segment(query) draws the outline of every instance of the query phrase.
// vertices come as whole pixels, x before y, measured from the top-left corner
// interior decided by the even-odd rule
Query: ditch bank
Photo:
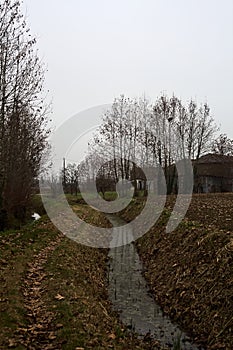
[[[170,210],[165,209],[159,220],[149,232],[135,242],[135,246],[143,265],[145,278],[149,287],[150,292],[166,314],[176,323],[206,349],[232,349],[233,339],[233,266],[233,233],[216,226],[195,221],[184,220],[175,231],[169,234],[165,233],[165,228],[170,215]],[[139,214],[144,204],[143,199],[135,199],[126,209],[120,213],[120,217],[129,222]]]
[[[159,341],[162,346],[171,349],[196,350],[202,350],[201,346],[194,344],[190,338],[175,324],[165,315],[160,307],[155,301],[153,297],[148,291],[148,287],[142,273],[143,268],[134,244],[128,242],[132,242],[133,238],[132,228],[125,226],[125,221],[114,215],[106,215],[114,228],[120,227],[120,236],[113,234],[113,238],[110,245],[109,255],[109,275],[108,282],[109,297],[115,310],[119,313],[121,321],[129,329],[137,332],[139,337],[148,336]],[[119,238],[125,244],[119,245]]]

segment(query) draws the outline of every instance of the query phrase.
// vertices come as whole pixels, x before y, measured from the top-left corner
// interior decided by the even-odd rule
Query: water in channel
[[[161,345],[169,347],[172,349],[177,342],[180,342],[180,349],[194,350],[203,349],[192,343],[190,339],[185,333],[180,330],[178,326],[171,322],[169,318],[163,314],[162,310],[149,293],[147,285],[142,273],[142,265],[133,243],[127,243],[132,241],[132,237],[133,233],[127,228],[127,232],[125,232],[124,227],[125,222],[120,218],[114,215],[108,215],[108,218],[114,227],[121,226],[121,236],[115,235],[120,242],[115,242],[113,233],[113,238],[111,242],[109,254],[109,296],[115,310],[119,312],[121,321],[131,329],[141,335],[145,335],[149,333],[154,338],[160,341]],[[125,245],[117,247],[120,243]]]

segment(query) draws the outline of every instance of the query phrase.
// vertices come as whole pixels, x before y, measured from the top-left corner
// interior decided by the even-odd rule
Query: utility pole
[[[63,158],[63,186],[64,192],[66,189],[66,165],[65,158]]]

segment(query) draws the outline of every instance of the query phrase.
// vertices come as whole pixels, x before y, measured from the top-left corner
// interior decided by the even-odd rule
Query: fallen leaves
[[[65,297],[59,294],[58,293],[55,297],[55,299],[61,301],[59,300],[64,300],[65,298]]]
[[[210,195],[194,195],[186,218],[180,225],[177,230],[168,235],[164,231],[167,219],[165,211],[153,229],[141,238],[136,244],[145,269],[145,276],[156,298],[167,313],[173,316],[175,320],[191,333],[196,334],[198,339],[208,345],[210,350],[219,348],[230,349],[233,342],[233,321],[232,317],[233,311],[232,297],[233,293],[233,257],[232,253],[233,231],[233,194],[212,194]],[[135,216],[133,207],[127,209],[127,215],[128,219]],[[168,205],[172,211],[175,198],[168,197]],[[154,249],[159,249],[157,254],[153,254]]]
[[[111,333],[108,337],[111,339],[115,339],[116,337],[116,335],[112,333],[112,335]]]
[[[16,334],[16,339],[11,341],[14,345],[16,341],[27,348],[32,350],[41,348],[41,344],[43,344],[43,349],[59,350],[57,344],[53,345],[53,341],[57,338],[55,328],[53,321],[55,316],[52,312],[47,310],[42,297],[44,291],[42,286],[42,282],[46,276],[44,269],[48,258],[52,253],[60,242],[62,237],[59,234],[56,239],[50,243],[47,247],[40,251],[38,255],[36,255],[33,261],[28,264],[28,269],[23,285],[22,292],[24,296],[24,306],[27,311],[27,316],[29,323],[27,327],[18,327]],[[58,300],[62,300],[65,298],[59,294],[54,298]]]
[[[9,339],[8,346],[10,348],[15,348],[17,346],[17,342],[15,340],[11,339]]]
[[[46,290],[44,294],[44,299],[51,309],[56,303],[56,319],[55,326],[57,330],[57,341],[62,341],[62,346],[67,349],[96,349],[105,350],[109,349],[134,350],[159,349],[157,346],[152,347],[150,342],[140,339],[134,334],[129,333],[127,328],[123,326],[112,309],[108,299],[107,284],[107,273],[106,264],[108,251],[97,249],[76,244],[72,240],[64,239],[59,247],[54,252],[47,265],[46,270],[49,276],[53,276],[53,278],[45,281]],[[62,324],[61,328],[57,328],[58,323]],[[60,296],[65,297],[60,302]]]
[[[57,239],[57,233],[49,222],[45,223],[39,223],[42,228],[40,236],[30,230],[24,240],[24,233],[14,241],[15,236],[4,238],[0,243],[7,242],[4,246],[6,253],[3,257],[7,263],[7,270],[16,272],[17,256],[21,256],[20,260],[22,264],[20,271],[13,275],[12,282],[19,284],[18,289],[9,289],[17,292],[13,295],[7,294],[8,299],[21,298],[14,311],[14,316],[22,313],[22,317],[15,324],[17,328],[16,332],[12,335],[12,327],[9,331],[10,335],[4,339],[0,339],[0,349],[15,348],[22,348],[30,350],[58,350],[64,347],[74,350],[99,349],[103,350],[108,349],[135,350],[158,349],[143,339],[138,339],[136,335],[128,332],[111,308],[106,287],[107,273],[106,269],[107,251],[78,245],[65,238],[59,246]],[[1,299],[5,303],[4,307],[8,307],[9,301],[4,298],[5,292],[4,287],[5,283],[2,278],[1,283],[2,292]],[[0,334],[4,338],[4,328]],[[94,219],[98,223],[99,215]],[[81,210],[86,211],[85,207]]]
[[[60,323],[56,324],[55,328],[56,327],[58,329],[63,328],[63,324]]]

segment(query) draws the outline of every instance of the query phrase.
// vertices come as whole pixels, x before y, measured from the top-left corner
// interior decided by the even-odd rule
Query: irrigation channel
[[[161,345],[172,349],[178,345],[180,349],[195,350],[203,350],[203,348],[193,343],[191,339],[175,324],[165,315],[160,307],[149,292],[147,285],[142,273],[143,268],[135,247],[133,243],[127,243],[132,241],[132,237],[133,233],[127,228],[127,233],[124,229],[125,222],[120,218],[114,215],[106,215],[114,227],[121,226],[122,236],[117,238],[122,242],[115,242],[113,237],[110,247],[109,256],[109,296],[115,310],[119,312],[121,321],[130,329],[136,332],[142,337],[149,333],[151,337],[160,341]],[[118,243],[123,244],[117,248]]]

